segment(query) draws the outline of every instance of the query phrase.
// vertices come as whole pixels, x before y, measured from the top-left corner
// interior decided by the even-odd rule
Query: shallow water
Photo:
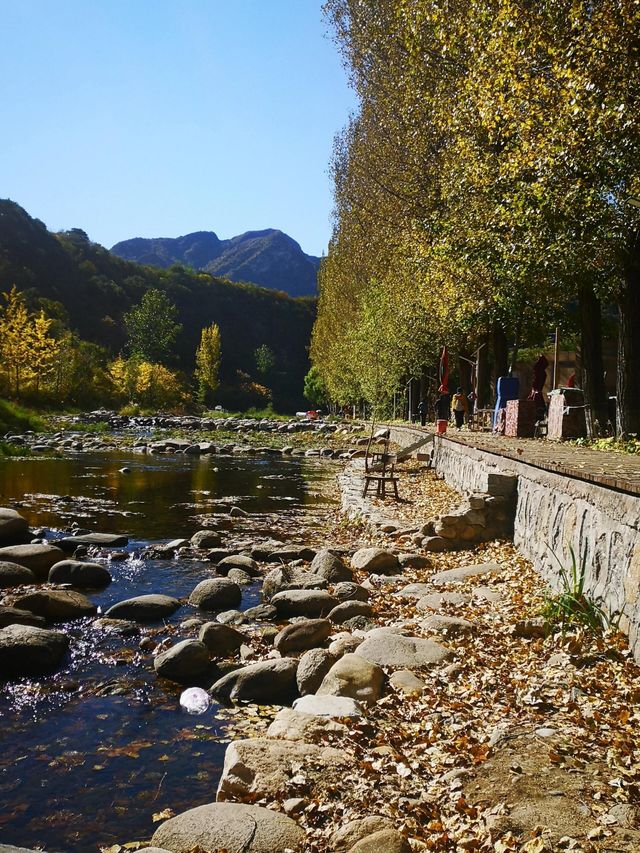
[[[66,626],[72,637],[72,653],[62,669],[50,676],[0,686],[0,842],[28,847],[41,846],[51,853],[83,853],[125,841],[149,838],[154,829],[152,815],[171,807],[175,812],[213,800],[226,746],[225,712],[214,704],[204,715],[191,716],[179,708],[180,687],[154,678],[151,655],[139,651],[140,636],[114,637],[89,628],[90,619]],[[48,459],[8,460],[0,463],[0,506],[17,502],[32,525],[67,530],[73,522],[92,531],[129,533],[128,560],[108,563],[114,582],[103,591],[88,596],[104,610],[117,600],[150,592],[163,592],[179,598],[187,596],[197,583],[212,574],[212,564],[182,560],[145,560],[136,556],[140,548],[154,542],[189,536],[202,526],[193,516],[227,511],[235,503],[252,515],[238,526],[249,542],[252,528],[263,536],[268,528],[288,526],[294,539],[304,510],[327,502],[321,486],[336,470],[317,461],[266,457],[232,457],[146,456],[116,453]],[[170,635],[173,627],[197,612],[186,604],[163,626],[142,629],[159,640]],[[243,588],[242,610],[259,602],[259,587]],[[123,466],[132,468],[129,474],[119,473]]]

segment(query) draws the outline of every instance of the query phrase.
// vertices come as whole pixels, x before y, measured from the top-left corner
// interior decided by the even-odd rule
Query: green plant
[[[610,618],[600,604],[600,600],[596,600],[585,594],[584,589],[586,578],[587,550],[579,562],[572,547],[570,545],[571,566],[567,569],[554,552],[549,549],[560,569],[561,588],[559,592],[547,594],[541,615],[552,624],[559,625],[563,632],[568,625],[581,625],[592,631],[600,631],[610,624]]]

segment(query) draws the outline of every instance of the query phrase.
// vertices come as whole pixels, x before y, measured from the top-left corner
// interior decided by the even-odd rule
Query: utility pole
[[[558,370],[559,348],[559,327],[555,327],[554,357],[553,380],[553,389],[555,390],[557,386]]]

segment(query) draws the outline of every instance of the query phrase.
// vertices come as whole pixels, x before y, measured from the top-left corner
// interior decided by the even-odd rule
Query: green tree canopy
[[[162,291],[151,289],[144,294],[140,303],[125,314],[124,320],[128,336],[128,344],[130,353],[152,363],[166,363],[171,360],[173,346],[182,327],[177,321],[177,309]]]

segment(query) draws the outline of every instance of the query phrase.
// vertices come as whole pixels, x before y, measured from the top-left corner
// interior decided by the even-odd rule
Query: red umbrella
[[[448,385],[449,377],[448,352],[446,345],[442,350],[439,366],[439,376],[440,386],[437,390],[441,393],[449,393]]]

